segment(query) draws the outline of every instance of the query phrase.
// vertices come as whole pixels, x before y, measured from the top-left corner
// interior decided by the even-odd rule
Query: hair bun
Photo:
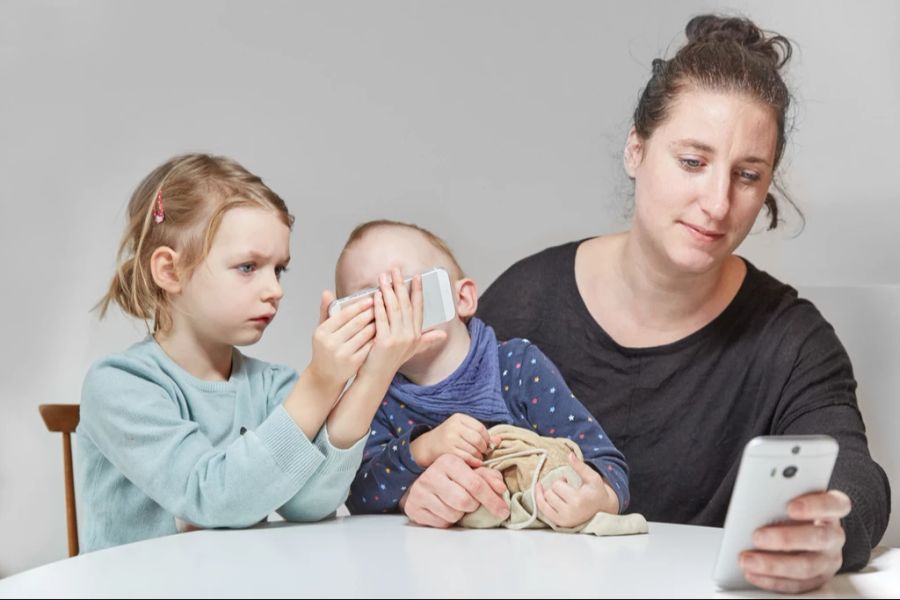
[[[792,52],[791,43],[781,35],[774,35],[767,37],[766,33],[748,19],[735,17],[722,17],[712,14],[696,16],[688,22],[685,31],[689,46],[698,44],[735,43],[770,63],[774,68],[779,69],[789,60]]]

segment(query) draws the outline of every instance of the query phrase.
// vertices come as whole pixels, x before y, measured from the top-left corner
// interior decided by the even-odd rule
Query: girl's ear
[[[180,277],[178,269],[178,253],[166,246],[161,246],[156,249],[151,256],[150,263],[151,274],[154,282],[161,289],[170,294],[178,294],[181,290],[183,284]]]
[[[456,307],[457,315],[466,320],[472,317],[476,313],[478,302],[478,292],[476,283],[472,279],[464,278],[459,280],[455,283],[456,299]]]

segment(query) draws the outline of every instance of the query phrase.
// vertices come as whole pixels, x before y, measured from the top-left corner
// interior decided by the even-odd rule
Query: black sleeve
[[[881,539],[886,529],[890,513],[890,488],[886,473],[870,456],[864,425],[855,394],[856,384],[848,355],[831,327],[812,305],[807,304],[800,319],[807,323],[800,328],[803,333],[798,341],[798,351],[775,416],[774,433],[790,435],[807,434],[826,434],[835,438],[839,445],[839,454],[829,487],[845,492],[852,501],[852,511],[842,522],[846,537],[841,571],[859,570],[867,564],[871,551]]]

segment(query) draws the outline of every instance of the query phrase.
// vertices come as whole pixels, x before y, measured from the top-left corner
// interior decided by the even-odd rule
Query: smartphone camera
[[[791,451],[795,455],[800,453],[800,446],[794,446]]]
[[[784,469],[784,470],[782,474],[784,478],[790,478],[794,476],[797,472],[798,470],[796,466],[789,466]]]

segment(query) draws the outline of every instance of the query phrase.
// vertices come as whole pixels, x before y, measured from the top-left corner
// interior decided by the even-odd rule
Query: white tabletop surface
[[[602,538],[588,535],[556,533],[548,530],[436,530],[409,525],[405,517],[393,515],[342,517],[315,524],[271,523],[247,530],[208,530],[163,537],[91,553],[52,563],[0,580],[0,597],[127,597],[140,596],[173,597],[198,596],[317,597],[350,596],[376,598],[455,596],[496,598],[589,596],[594,597],[746,597],[763,595],[759,592],[719,593],[710,578],[722,529],[651,522],[649,535]],[[804,597],[896,597],[900,592],[900,549],[879,548],[863,573],[838,576],[822,590]]]

